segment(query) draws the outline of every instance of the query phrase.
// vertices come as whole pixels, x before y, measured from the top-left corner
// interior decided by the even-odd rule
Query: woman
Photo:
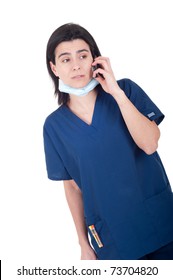
[[[55,86],[55,93],[58,97],[59,108],[47,117],[44,126],[44,143],[48,176],[51,180],[63,180],[67,199],[76,228],[81,248],[81,259],[86,260],[129,259],[173,259],[173,194],[164,168],[157,152],[158,142],[160,135],[158,125],[164,118],[163,114],[140,87],[129,79],[116,80],[108,58],[102,56],[93,38],[87,30],[76,24],[65,24],[54,31],[48,42],[47,49],[47,67]],[[91,244],[88,236],[88,231],[91,238]]]

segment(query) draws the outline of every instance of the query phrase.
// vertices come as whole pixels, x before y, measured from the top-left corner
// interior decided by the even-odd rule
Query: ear
[[[49,64],[50,62],[50,66],[52,71],[55,75],[57,77],[58,77],[58,73],[56,68],[56,64],[55,66],[50,60]]]

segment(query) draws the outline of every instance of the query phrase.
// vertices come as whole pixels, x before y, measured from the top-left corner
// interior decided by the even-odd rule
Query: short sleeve
[[[154,120],[157,124],[158,126],[164,118],[165,116],[144,91],[143,89],[134,82],[128,79],[126,79],[127,86],[126,84],[127,91],[129,96],[128,96],[131,101],[139,111],[149,119],[152,121]]]
[[[70,180],[72,179],[65,167],[61,158],[47,130],[45,124],[43,130],[44,148],[45,156],[47,172],[48,178],[52,180]]]

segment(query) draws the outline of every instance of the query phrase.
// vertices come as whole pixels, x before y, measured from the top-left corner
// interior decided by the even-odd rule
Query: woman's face
[[[92,67],[91,65],[93,61],[93,59],[89,46],[84,40],[80,39],[76,39],[72,41],[63,42],[58,45],[55,50],[55,66],[51,61],[50,64],[51,68],[55,75],[61,79],[64,83],[72,87],[79,88],[86,86],[87,83],[91,80],[92,76]]]

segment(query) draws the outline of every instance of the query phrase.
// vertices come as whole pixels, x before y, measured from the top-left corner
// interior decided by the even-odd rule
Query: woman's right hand
[[[97,260],[97,256],[96,256],[95,252],[89,244],[88,246],[82,247],[81,248],[81,260]]]

